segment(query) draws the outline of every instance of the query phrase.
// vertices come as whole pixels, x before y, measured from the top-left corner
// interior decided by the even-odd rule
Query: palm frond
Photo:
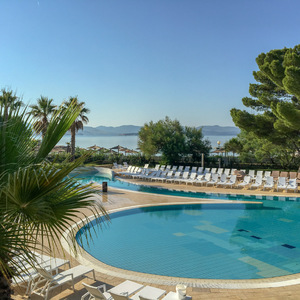
[[[34,160],[34,155],[33,151],[34,139],[33,141],[34,134],[30,122],[30,116],[26,115],[25,110],[27,109],[21,109],[19,108],[15,110],[10,107],[8,107],[4,104],[0,104],[0,174],[4,175],[6,173],[11,172],[25,165],[31,164]],[[1,186],[1,180],[0,183]]]
[[[0,201],[0,208],[5,209],[7,217],[12,222],[16,222],[22,226],[26,226],[30,232],[36,232],[41,238],[42,242],[45,238],[48,242],[56,240],[80,215],[84,220],[88,213],[99,219],[99,224],[108,219],[108,215],[102,205],[95,199],[90,196],[96,192],[88,185],[82,186],[72,179],[67,176],[74,168],[81,164],[84,159],[84,157],[61,169],[55,169],[52,164],[42,165],[36,165],[20,169],[16,172],[9,175],[8,184],[2,190],[2,197],[6,202]],[[80,228],[76,228],[73,234],[73,245],[75,249],[75,232]],[[80,210],[86,208],[86,213],[79,213]],[[37,241],[39,240],[37,235]]]
[[[81,109],[75,105],[71,105],[64,110],[61,109],[57,111],[51,119],[49,123],[47,131],[43,139],[38,152],[36,156],[36,161],[37,163],[45,159],[50,152],[53,148],[59,141],[69,129],[73,123],[76,119]]]

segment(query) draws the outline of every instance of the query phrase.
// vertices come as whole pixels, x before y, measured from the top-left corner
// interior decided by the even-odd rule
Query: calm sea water
[[[136,149],[137,147],[138,136],[81,136],[76,136],[76,145],[82,148],[86,148],[95,145],[95,144],[101,147],[110,148],[119,145],[131,149]],[[220,141],[222,146],[226,141],[230,140],[233,136],[205,136],[206,139],[210,140],[212,147],[217,147],[217,142]],[[71,138],[69,134],[68,136],[64,136],[58,144],[61,145],[66,145],[67,141],[69,143]]]

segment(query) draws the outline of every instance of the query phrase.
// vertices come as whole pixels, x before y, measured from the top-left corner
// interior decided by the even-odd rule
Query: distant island
[[[109,126],[100,126],[96,127],[84,126],[84,129],[79,131],[77,134],[81,136],[134,136],[138,135],[139,129],[140,131],[141,126],[129,125],[124,125],[115,127]],[[239,128],[232,126],[223,126],[216,125],[212,126],[198,126],[197,129],[202,127],[203,135],[206,136],[232,136],[236,135],[240,132]]]

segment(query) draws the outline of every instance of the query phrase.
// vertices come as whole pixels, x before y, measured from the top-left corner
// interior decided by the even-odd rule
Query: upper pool
[[[246,201],[253,200],[263,200],[286,201],[293,201],[300,202],[300,197],[288,197],[283,195],[281,196],[271,196],[253,195],[249,195],[218,193],[213,193],[199,192],[179,190],[180,186],[178,184],[178,189],[164,188],[155,187],[145,184],[136,184],[121,180],[118,180],[118,178],[109,177],[105,177],[102,175],[98,175],[83,173],[75,177],[80,183],[86,184],[92,182],[102,184],[103,181],[107,181],[109,186],[116,188],[118,188],[147,193],[166,195],[175,196],[195,198],[211,199],[234,200],[242,200]]]

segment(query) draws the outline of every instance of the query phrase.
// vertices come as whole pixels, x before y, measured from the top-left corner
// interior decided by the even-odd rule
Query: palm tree
[[[26,113],[25,109],[20,108],[15,109],[5,103],[0,103],[0,231],[0,299],[11,299],[10,279],[21,272],[15,268],[15,263],[12,257],[16,255],[16,251],[24,256],[30,265],[34,264],[31,249],[45,249],[45,243],[50,252],[60,244],[60,239],[56,239],[73,223],[74,218],[81,214],[81,218],[86,216],[81,209],[88,209],[96,217],[107,218],[107,214],[99,202],[92,199],[90,194],[95,192],[90,185],[81,186],[67,175],[84,161],[84,156],[62,168],[58,168],[46,159],[48,154],[68,130],[80,113],[81,108],[72,103],[67,109],[57,111],[49,123],[48,128],[37,152],[33,151],[35,133],[32,128],[31,116]],[[76,244],[75,235],[79,228],[74,228],[70,245],[76,252]],[[7,112],[7,120],[3,119]],[[83,223],[88,224],[88,220]]]
[[[56,109],[56,105],[52,105],[53,99],[49,99],[46,97],[41,96],[37,101],[37,105],[32,105],[30,106],[31,110],[30,113],[33,117],[36,120],[34,124],[34,128],[37,133],[42,133],[42,139],[45,136],[49,122],[48,118],[53,115]]]
[[[85,106],[85,102],[79,102],[78,98],[76,97],[70,97],[69,100],[64,103],[64,107],[66,108],[70,106],[70,105],[74,105],[79,108],[80,111],[77,118],[76,119],[72,124],[70,127],[71,137],[71,160],[73,161],[75,158],[75,138],[76,134],[79,130],[79,129],[83,130],[83,123],[87,124],[89,120],[86,114],[90,112],[91,111],[87,108],[83,106]]]
[[[0,103],[1,105],[5,105],[4,118],[4,120],[7,120],[8,116],[8,110],[10,106],[12,109],[16,109],[22,106],[23,104],[23,103],[16,95],[15,93],[14,95],[12,90],[1,89],[2,95],[0,95]]]

